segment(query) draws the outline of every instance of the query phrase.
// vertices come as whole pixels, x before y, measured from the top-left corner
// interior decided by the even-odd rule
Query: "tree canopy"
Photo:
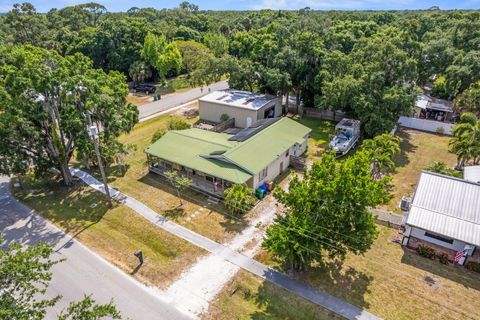
[[[457,111],[478,113],[478,82],[480,78],[480,16],[477,10],[465,11],[420,10],[384,12],[318,11],[306,9],[295,11],[273,10],[249,11],[205,11],[193,3],[185,1],[174,9],[132,8],[126,12],[109,12],[102,5],[91,3],[51,10],[46,14],[38,13],[30,3],[16,4],[2,19],[0,26],[0,44],[29,44],[54,50],[62,56],[82,53],[93,61],[93,67],[107,71],[116,70],[133,79],[156,79],[188,73],[193,84],[209,84],[226,76],[232,88],[296,97],[297,105],[301,102],[307,107],[345,111],[350,116],[361,120],[364,132],[370,137],[391,131],[400,115],[410,115],[417,95],[425,85],[432,84],[434,96],[455,100]],[[142,61],[153,71],[150,77],[142,65]]]
[[[53,51],[27,45],[14,47],[10,46],[0,48],[0,174],[24,173],[31,169],[44,174],[51,168],[59,169],[66,184],[70,184],[72,180],[68,164],[75,151],[83,158],[93,159],[93,143],[88,134],[88,123],[86,114],[91,113],[92,120],[101,128],[100,141],[102,154],[109,162],[114,155],[124,151],[123,147],[116,139],[122,133],[130,131],[138,119],[138,111],[136,107],[126,102],[127,89],[124,76],[115,70],[107,73],[99,69],[92,68],[92,62],[81,54],[64,57]]]
[[[303,178],[295,177],[290,183],[288,191],[277,188],[274,194],[278,201],[286,207],[286,212],[277,216],[273,225],[267,229],[265,241],[261,245],[270,251],[280,260],[290,267],[299,270],[307,268],[314,262],[322,265],[325,257],[343,259],[348,251],[357,254],[365,253],[371,246],[377,235],[376,229],[372,214],[368,208],[385,202],[390,198],[387,189],[390,179],[387,175],[379,179],[374,179],[371,170],[372,159],[367,151],[358,151],[352,156],[340,162],[336,160],[334,154],[324,154],[320,162],[315,162],[310,170],[306,172]]]

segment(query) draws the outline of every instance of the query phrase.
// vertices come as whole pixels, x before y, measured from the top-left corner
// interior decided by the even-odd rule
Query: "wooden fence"
[[[306,116],[311,117],[327,120],[335,121],[339,121],[346,117],[346,115],[344,112],[338,111],[325,110],[321,110],[317,108],[304,108],[305,114]]]
[[[230,128],[234,127],[235,121],[235,119],[233,118],[227,120],[217,124],[212,128],[212,131],[218,132],[222,132],[229,128]]]

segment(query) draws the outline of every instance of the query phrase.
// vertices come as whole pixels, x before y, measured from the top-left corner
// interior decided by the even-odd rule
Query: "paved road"
[[[53,278],[47,293],[51,297],[61,294],[64,298],[53,308],[49,309],[46,319],[56,319],[56,315],[71,301],[82,299],[84,293],[93,294],[93,298],[100,303],[108,303],[112,298],[125,319],[190,319],[185,314],[176,309],[171,299],[167,298],[155,289],[144,286],[129,276],[125,274],[85,247],[47,222],[27,207],[18,202],[10,193],[8,189],[8,178],[0,176],[0,228],[4,236],[5,244],[13,240],[26,244],[34,244],[39,241],[57,243],[54,258],[66,258],[65,262],[55,265],[52,270]]]
[[[220,258],[246,270],[272,283],[308,300],[329,310],[347,319],[366,320],[376,320],[382,319],[345,301],[296,280],[228,247],[203,236],[166,218],[139,201],[116,190],[111,188],[110,192],[114,198],[123,203],[145,218],[159,227],[170,233],[182,238],[197,246],[206,250]],[[72,174],[78,177],[97,191],[105,192],[103,184],[92,176],[85,172],[78,169],[71,168]]]
[[[168,95],[160,100],[139,106],[139,118],[142,119],[156,114],[186,103],[193,100],[197,99],[204,95],[208,94],[208,87],[212,91],[227,89],[228,85],[227,79],[213,84],[207,87],[203,87],[203,93],[200,88],[196,88],[180,93]]]

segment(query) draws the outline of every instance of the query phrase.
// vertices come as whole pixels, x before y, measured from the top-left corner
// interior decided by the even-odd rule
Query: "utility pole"
[[[98,138],[99,130],[97,125],[93,125],[91,118],[90,112],[87,111],[86,114],[89,127],[89,131],[88,132],[93,141],[98,164],[101,174],[104,185],[106,195],[109,207],[112,207],[112,202],[107,180],[102,161],[101,156],[99,150],[99,145],[97,140]]]

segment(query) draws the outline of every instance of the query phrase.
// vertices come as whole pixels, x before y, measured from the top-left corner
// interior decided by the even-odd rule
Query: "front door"
[[[251,117],[247,117],[246,120],[246,126],[247,128],[251,126],[252,124],[252,119]]]
[[[283,162],[281,162],[280,165],[280,173],[284,172],[283,171]]]

